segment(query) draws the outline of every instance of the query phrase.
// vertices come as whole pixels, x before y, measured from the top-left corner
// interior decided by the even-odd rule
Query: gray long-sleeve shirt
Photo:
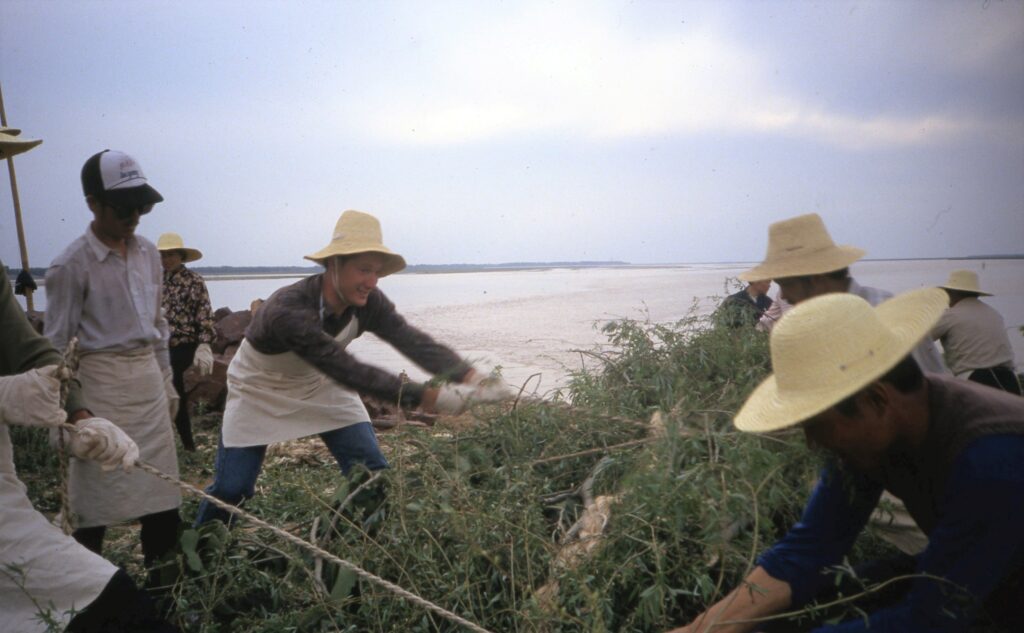
[[[393,303],[377,288],[371,292],[365,306],[349,308],[339,316],[323,310],[322,297],[323,274],[317,274],[278,290],[259,308],[245,333],[246,339],[258,351],[265,354],[277,354],[291,351],[340,384],[382,399],[393,401],[401,394],[401,405],[413,407],[420,403],[425,387],[414,383],[403,385],[399,377],[376,367],[360,362],[335,341],[334,337],[355,317],[358,324],[358,334],[371,331],[432,375],[441,375],[459,382],[472,368],[453,351],[410,324],[396,311]]]

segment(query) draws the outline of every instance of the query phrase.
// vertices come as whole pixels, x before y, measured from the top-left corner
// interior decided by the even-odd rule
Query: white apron
[[[8,427],[0,422],[0,615],[0,630],[9,633],[40,633],[48,629],[37,616],[44,609],[62,625],[67,625],[72,611],[81,611],[96,599],[117,570],[115,566],[85,548],[52,524],[31,505],[22,482],[16,478]]]
[[[112,353],[89,353],[81,357],[78,376],[81,383],[84,406],[97,415],[113,422],[135,441],[139,448],[141,460],[176,478],[179,472],[171,420],[162,374],[151,348],[144,348],[128,352]],[[70,503],[72,512],[77,516],[76,527],[90,527],[111,525],[179,507],[182,501],[179,488],[136,468],[129,474],[121,470],[104,471],[97,462],[71,457],[70,462]]]
[[[244,339],[227,370],[227,395],[223,417],[222,438],[225,448],[266,445],[322,433],[369,420],[369,416],[357,392],[337,383],[293,352],[262,354]],[[358,322],[354,317],[335,339],[344,349],[358,334]]]

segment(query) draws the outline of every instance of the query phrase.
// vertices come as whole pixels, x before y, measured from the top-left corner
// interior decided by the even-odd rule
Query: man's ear
[[[101,211],[102,207],[102,203],[99,199],[94,196],[90,194],[85,197],[86,201],[89,208],[93,213],[98,215]]]

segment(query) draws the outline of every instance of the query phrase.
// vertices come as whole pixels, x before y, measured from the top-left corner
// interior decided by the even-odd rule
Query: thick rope
[[[227,503],[189,484],[167,474],[140,459],[133,464],[138,468],[180,488],[198,496],[220,508],[245,519],[258,526],[268,530],[291,543],[330,561],[383,588],[415,604],[431,611],[470,630],[480,633],[492,633],[478,625],[366,570],[282,529],[272,525],[236,506]],[[65,423],[61,425],[64,429],[74,432],[79,431],[74,425]]]
[[[58,431],[57,447],[58,455],[59,473],[61,481],[59,493],[61,506],[60,515],[60,527],[65,534],[71,534],[75,528],[70,506],[69,479],[69,452],[66,443],[65,433]],[[60,400],[61,409],[65,408],[70,390],[71,379],[78,370],[78,337],[73,337],[67,345],[59,371],[61,377]]]
[[[240,508],[219,499],[198,488],[165,473],[141,460],[136,460],[134,466],[175,486],[200,497],[218,507],[269,531],[289,542],[322,558],[330,561],[381,587],[390,592],[468,629],[480,633],[492,633],[480,626],[409,591],[284,530],[272,525]],[[59,435],[59,448],[61,459],[62,499],[62,522],[66,533],[71,531],[69,503],[67,461],[64,444],[64,435],[62,431]],[[68,378],[62,382],[61,405],[65,405],[69,386],[69,379],[77,368],[77,339],[73,339],[67,349],[63,365]],[[617,445],[584,451],[575,454],[537,460],[534,464],[647,443],[652,438],[646,438]],[[644,427],[649,426],[642,421],[604,414],[599,417]],[[60,428],[72,432],[78,432],[79,428],[69,423],[63,423]],[[575,410],[573,406],[559,403],[556,408]]]

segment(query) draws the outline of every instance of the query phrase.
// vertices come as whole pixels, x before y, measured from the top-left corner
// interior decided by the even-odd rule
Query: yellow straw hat
[[[885,374],[909,353],[927,334],[947,307],[949,298],[938,288],[925,288],[901,294],[873,308],[863,298],[847,293],[834,293],[820,296],[801,303],[785,314],[771,333],[770,346],[774,374],[762,382],[748,398],[733,422],[738,430],[750,432],[769,432],[798,424],[838,403]]]
[[[393,252],[382,244],[382,233],[379,221],[372,215],[354,210],[346,210],[342,214],[336,224],[330,243],[318,252],[304,257],[323,266],[326,259],[334,256],[349,255],[371,252],[385,255],[385,266],[379,274],[383,277],[397,272],[407,267],[403,257]]]
[[[752,281],[821,274],[845,268],[863,257],[866,253],[862,249],[850,246],[837,246],[829,235],[820,215],[811,213],[770,224],[767,252],[763,263],[737,276],[744,281]]]
[[[16,128],[0,127],[0,159],[5,159],[30,150],[44,142],[39,139],[24,139],[19,137],[21,130]]]
[[[184,263],[192,262],[201,259],[203,255],[198,249],[184,247],[181,235],[171,232],[160,234],[157,244],[158,251],[181,251],[184,253],[183,258]]]
[[[951,272],[946,283],[940,287],[946,289],[970,293],[983,296],[991,296],[993,294],[980,290],[978,275],[975,272],[967,270],[956,270]]]

